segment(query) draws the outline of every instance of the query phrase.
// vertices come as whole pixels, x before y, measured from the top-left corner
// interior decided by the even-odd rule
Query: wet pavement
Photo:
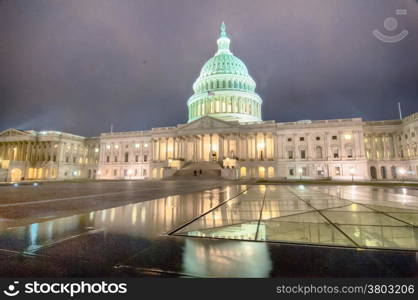
[[[340,186],[256,185],[233,184],[226,182],[194,183],[161,181],[159,193],[170,193],[151,201],[152,193],[143,189],[156,189],[158,185],[136,185],[130,189],[124,184],[111,184],[102,189],[98,186],[89,187],[80,185],[75,195],[66,190],[65,197],[56,197],[53,192],[39,190],[33,195],[27,190],[31,198],[14,201],[10,195],[4,202],[9,204],[33,201],[42,202],[18,206],[3,206],[0,212],[2,227],[0,234],[0,276],[45,276],[49,277],[86,276],[233,277],[318,277],[322,276],[343,277],[394,277],[418,275],[417,234],[418,192],[412,189]],[[84,212],[78,200],[41,201],[85,196],[94,195],[85,204],[92,211]],[[69,206],[63,211],[72,215],[58,216],[54,211],[59,209],[62,202]],[[5,213],[12,211],[6,221]],[[29,225],[27,220],[37,220]],[[163,185],[173,187],[164,190]]]

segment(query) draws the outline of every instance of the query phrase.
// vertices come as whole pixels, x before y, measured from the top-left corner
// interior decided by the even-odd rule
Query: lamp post
[[[350,171],[350,173],[352,177],[352,183],[354,181],[354,177],[355,173],[356,170],[353,168],[351,168]]]

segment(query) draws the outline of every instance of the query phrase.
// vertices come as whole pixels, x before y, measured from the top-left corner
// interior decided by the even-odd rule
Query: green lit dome
[[[189,122],[207,115],[228,121],[250,122],[257,121],[261,121],[261,109],[262,101],[260,97],[255,93],[256,83],[249,74],[247,68],[243,62],[229,50],[230,40],[227,36],[224,23],[222,23],[220,36],[217,41],[218,46],[218,50],[213,57],[208,60],[203,66],[199,76],[193,85],[194,95],[188,100],[189,116]]]
[[[218,54],[213,57],[206,62],[203,67],[200,74],[200,79],[207,76],[218,74],[233,74],[245,76],[249,76],[247,68],[243,62],[238,58],[230,54]]]

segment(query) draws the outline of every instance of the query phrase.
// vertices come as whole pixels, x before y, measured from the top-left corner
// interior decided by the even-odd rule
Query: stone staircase
[[[199,178],[203,177],[207,178],[216,177],[220,177],[221,175],[221,167],[219,163],[217,162],[189,162],[184,165],[182,169],[176,171],[173,176],[176,177],[195,177]],[[196,170],[197,172],[197,176],[194,176],[194,171]],[[202,170],[202,174],[200,174],[199,170]]]

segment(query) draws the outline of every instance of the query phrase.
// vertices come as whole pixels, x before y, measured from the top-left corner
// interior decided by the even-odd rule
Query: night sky
[[[192,94],[192,85],[205,61],[215,54],[220,22],[225,21],[233,53],[244,61],[257,84],[257,91],[263,99],[263,120],[290,121],[360,117],[369,120],[393,119],[398,117],[396,102],[401,101],[404,115],[418,112],[418,3],[414,0],[399,1],[377,0],[245,0],[227,1],[189,0],[0,0],[0,131],[7,128],[60,130],[92,137],[108,130],[113,122],[115,131],[144,130],[154,127],[173,126],[187,122],[187,100]],[[371,32],[376,29],[394,35],[405,29],[409,31],[408,37],[397,43],[384,43],[375,38]],[[398,28],[391,33],[384,28],[383,21],[391,16],[399,20]],[[407,9],[407,15],[395,15],[396,9]]]

